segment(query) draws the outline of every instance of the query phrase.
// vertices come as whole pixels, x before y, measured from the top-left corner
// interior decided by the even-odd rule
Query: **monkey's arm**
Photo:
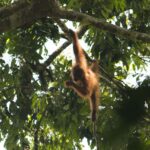
[[[87,66],[87,64],[85,56],[82,48],[79,42],[78,36],[77,33],[71,30],[69,30],[71,36],[73,40],[73,49],[75,56],[76,62],[80,64],[81,65],[82,64],[86,66]]]
[[[67,81],[66,80],[65,86],[66,84],[66,87],[72,88],[74,91],[82,97],[86,97],[89,93],[88,89],[86,88],[88,87],[82,86],[81,86],[75,83],[71,80]]]

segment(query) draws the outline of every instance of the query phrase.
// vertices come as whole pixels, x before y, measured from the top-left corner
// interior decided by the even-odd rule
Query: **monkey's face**
[[[72,78],[74,82],[76,82],[81,81],[85,79],[85,74],[83,69],[78,66],[75,66],[72,70]]]

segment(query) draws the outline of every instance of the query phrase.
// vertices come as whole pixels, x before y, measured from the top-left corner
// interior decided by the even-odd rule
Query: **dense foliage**
[[[49,48],[45,48],[45,43],[52,41],[57,45],[62,38],[67,36],[60,30],[61,25],[52,18],[48,17],[44,17],[31,23],[4,33],[0,33],[0,134],[0,140],[5,140],[5,147],[9,150],[23,150],[27,149],[42,150],[63,150],[82,149],[82,141],[85,136],[91,149],[97,145],[92,133],[92,124],[89,117],[89,105],[79,98],[74,92],[64,87],[64,81],[69,78],[69,70],[71,66],[71,61],[66,57],[68,53],[60,54],[54,51],[53,47]],[[84,49],[91,59],[97,59],[99,63],[100,74],[101,78],[100,82],[101,92],[101,106],[100,106],[97,124],[97,142],[102,150],[150,150],[150,77],[149,73],[150,53],[150,44],[139,41],[132,40],[95,28],[92,26],[88,26],[82,39],[88,46]],[[60,4],[67,9],[72,9],[90,15],[126,29],[150,34],[150,0],[87,0],[60,0]],[[11,0],[1,0],[0,6],[11,5]],[[83,24],[74,22],[73,24],[75,28]],[[67,20],[62,20],[63,24],[67,23]]]

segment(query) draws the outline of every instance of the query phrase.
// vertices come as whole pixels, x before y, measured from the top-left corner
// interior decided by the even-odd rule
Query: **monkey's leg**
[[[82,97],[86,97],[89,93],[89,89],[88,91],[87,87],[83,86],[81,86],[73,82],[69,81],[68,83],[69,83],[68,87],[71,88],[78,94]]]
[[[69,88],[72,84],[73,81],[72,80],[68,80],[64,82],[65,87],[68,87]]]

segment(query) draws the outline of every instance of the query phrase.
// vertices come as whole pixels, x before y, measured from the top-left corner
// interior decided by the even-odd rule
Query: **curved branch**
[[[105,21],[104,20],[93,17],[86,14],[74,11],[70,11],[62,9],[58,11],[60,12],[56,14],[59,16],[56,16],[63,19],[67,19],[73,21],[83,22],[83,24],[89,24],[103,30],[108,31],[114,34],[125,37],[125,38],[133,40],[141,40],[141,41],[150,43],[150,35],[146,34],[147,33],[142,33],[134,31],[132,31],[119,27],[119,26],[108,23]]]

